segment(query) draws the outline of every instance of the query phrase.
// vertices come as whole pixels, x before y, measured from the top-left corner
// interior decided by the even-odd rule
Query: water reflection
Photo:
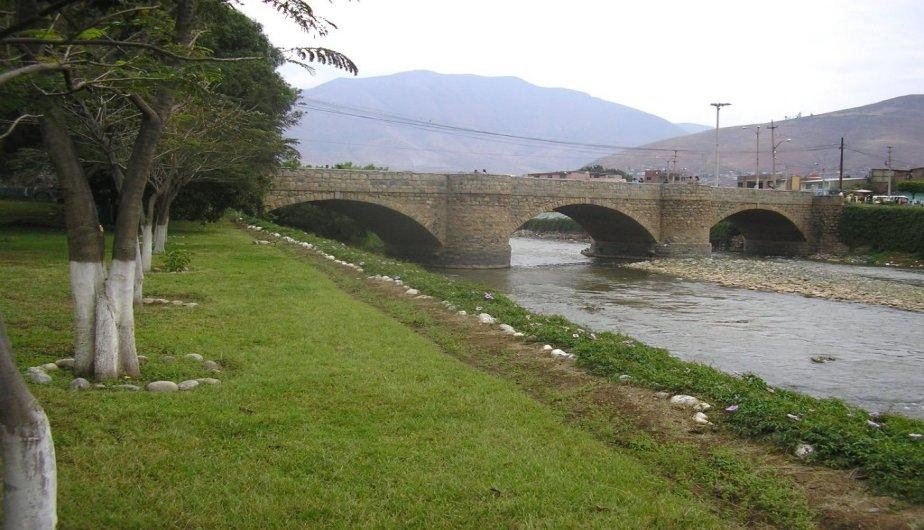
[[[924,418],[924,328],[921,314],[872,305],[838,302],[787,294],[767,293],[689,281],[595,262],[579,253],[587,243],[514,238],[512,267],[508,270],[463,271],[458,274],[487,284],[510,295],[515,301],[537,312],[560,314],[578,323],[599,330],[617,330],[656,346],[665,347],[680,358],[706,363],[726,372],[759,374],[770,383],[823,397],[836,396],[873,410],[891,410]],[[913,284],[924,282],[924,274],[919,272],[803,262],[796,262],[807,269],[833,267]],[[837,357],[835,361],[816,365],[809,359],[819,354]]]

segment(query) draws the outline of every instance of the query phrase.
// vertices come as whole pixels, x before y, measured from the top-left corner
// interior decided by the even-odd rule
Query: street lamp
[[[731,105],[731,103],[709,103],[716,108],[716,117],[715,140],[715,186],[719,188],[719,118],[720,108]]]
[[[759,147],[760,125],[758,125],[753,129],[750,127],[742,127],[742,130],[750,130],[756,134],[756,141],[755,154],[756,158],[755,177],[755,189],[760,189],[759,170]]]
[[[772,146],[772,175],[775,180],[776,178],[776,154],[778,149],[781,144],[788,142],[792,142],[791,138],[788,138],[775,143]]]

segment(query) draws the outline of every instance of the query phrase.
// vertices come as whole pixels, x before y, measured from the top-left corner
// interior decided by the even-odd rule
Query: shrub
[[[889,206],[870,206],[852,205],[845,208],[840,223],[840,240],[850,247],[867,247],[879,251],[901,251],[924,256],[924,208]]]
[[[165,256],[164,269],[168,272],[181,272],[186,271],[191,261],[191,256],[185,251],[178,249],[170,249]]]

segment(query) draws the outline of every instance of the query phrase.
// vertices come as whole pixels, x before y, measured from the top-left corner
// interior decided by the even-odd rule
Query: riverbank
[[[195,353],[220,363],[219,383],[170,394],[135,391],[114,385],[77,392],[69,390],[68,370],[51,371],[51,384],[29,386],[49,416],[57,453],[60,528],[483,527],[487,526],[725,528],[754,522],[782,527],[809,527],[814,513],[792,485],[773,476],[736,468],[721,473],[707,461],[700,472],[714,475],[715,488],[752,504],[725,503],[710,490],[666,472],[666,461],[693,462],[697,454],[671,444],[661,447],[663,463],[646,460],[567,419],[561,409],[533,397],[508,380],[448,356],[454,334],[437,341],[417,333],[432,308],[406,322],[343,289],[342,281],[366,282],[363,275],[293,246],[255,245],[252,237],[224,222],[216,225],[172,224],[169,245],[192,256],[191,270],[183,274],[152,272],[145,281],[146,296],[196,301],[196,307],[152,304],[136,308],[138,351],[147,356],[142,379],[117,382],[142,386],[150,379],[190,378],[198,365],[185,355]],[[27,207],[16,213],[16,227],[0,226],[0,305],[20,368],[51,362],[71,352],[71,319],[64,235],[59,227],[34,228]],[[377,301],[403,307],[424,302],[393,292]],[[895,503],[884,499],[875,505],[891,512]],[[345,247],[326,241],[332,251]]]
[[[818,462],[840,453],[844,466],[853,468],[856,455],[841,451],[840,439],[864,448],[875,469],[860,464],[877,488],[919,485],[917,446],[907,444],[907,432],[923,425],[896,417],[881,418],[882,431],[871,431],[859,415],[848,432],[831,431],[836,411],[860,412],[831,401],[803,400],[789,392],[768,390],[754,377],[743,387],[703,366],[671,361],[664,352],[614,334],[592,335],[561,319],[529,315],[497,292],[490,297],[470,283],[455,282],[413,266],[265,223],[291,240],[254,230],[251,237],[223,226],[179,225],[170,242],[193,257],[192,270],[185,274],[153,273],[147,281],[147,295],[198,301],[196,309],[145,305],[137,314],[139,344],[158,377],[180,368],[166,360],[193,351],[219,360],[225,369],[218,386],[167,396],[115,390],[71,394],[58,373],[52,386],[32,387],[51,417],[60,461],[62,527],[162,526],[166,524],[200,527],[310,525],[389,526],[492,526],[519,525],[626,527],[910,527],[921,518],[920,508],[869,494],[853,472],[825,469],[789,458],[795,428],[836,435],[807,459]],[[61,233],[0,230],[0,268],[11,281],[0,286],[0,310],[8,319],[21,367],[65,354],[69,346],[69,310]],[[673,409],[659,393],[663,389],[695,389],[703,382],[724,384],[740,395],[740,415],[720,412],[727,400],[714,391],[695,394],[714,402],[710,425],[692,423],[691,411]],[[782,451],[737,436],[756,418],[768,429],[781,405],[802,414],[799,425],[785,419],[773,428]],[[470,311],[480,308],[530,334],[519,339],[447,308],[442,298]],[[535,340],[549,341],[577,356],[576,363],[548,355]],[[402,277],[404,286],[370,277],[388,273]],[[408,283],[421,293],[407,294]]]
[[[792,294],[870,304],[882,305],[910,311],[924,312],[924,286],[867,277],[860,273],[842,269],[827,272],[816,269],[809,270],[799,260],[771,259],[750,259],[725,255],[707,258],[664,258],[626,264],[627,268],[670,275],[692,280],[711,282],[726,286]]]
[[[273,241],[288,241],[294,245],[310,245],[333,262],[360,263],[372,282],[375,275],[401,278],[404,285],[413,285],[417,295],[432,297],[470,313],[487,312],[497,321],[525,332],[525,339],[535,344],[549,343],[574,356],[579,366],[593,374],[618,382],[630,380],[637,385],[669,392],[690,394],[720,405],[715,409],[731,408],[727,413],[715,413],[711,420],[741,435],[772,442],[788,452],[805,443],[813,446],[812,461],[835,466],[861,469],[873,487],[919,503],[923,500],[924,446],[919,441],[918,431],[924,429],[924,423],[898,415],[869,413],[835,399],[815,399],[799,393],[771,387],[755,375],[732,376],[702,364],[680,361],[663,349],[653,348],[623,335],[607,332],[591,333],[561,317],[532,314],[500,293],[486,292],[476,284],[454,280],[412,265],[354,249],[256,219],[247,219]],[[883,417],[889,426],[883,430]]]

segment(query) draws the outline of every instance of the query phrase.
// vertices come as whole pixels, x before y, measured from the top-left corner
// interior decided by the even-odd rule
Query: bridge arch
[[[653,249],[656,243],[655,231],[640,217],[612,204],[601,204],[591,201],[576,201],[572,199],[565,199],[537,206],[514,218],[507,233],[511,234],[529,220],[542,213],[553,211],[567,216],[579,224],[593,240],[590,248],[587,253],[594,256],[620,258],[646,258],[653,254]]]
[[[728,211],[723,212],[722,216],[714,220],[712,227],[723,221],[729,222],[744,237],[744,251],[748,254],[773,255],[784,255],[789,256],[809,254],[809,245],[805,230],[792,218],[788,212],[779,210],[770,206],[743,205]]]
[[[356,198],[345,198],[340,194],[328,196],[305,197],[273,209],[276,210],[300,204],[309,204],[347,216],[374,233],[385,243],[387,252],[395,257],[423,262],[432,262],[441,250],[443,242],[426,220],[421,220],[418,212],[413,212],[399,204],[382,203],[385,201],[373,202]]]

